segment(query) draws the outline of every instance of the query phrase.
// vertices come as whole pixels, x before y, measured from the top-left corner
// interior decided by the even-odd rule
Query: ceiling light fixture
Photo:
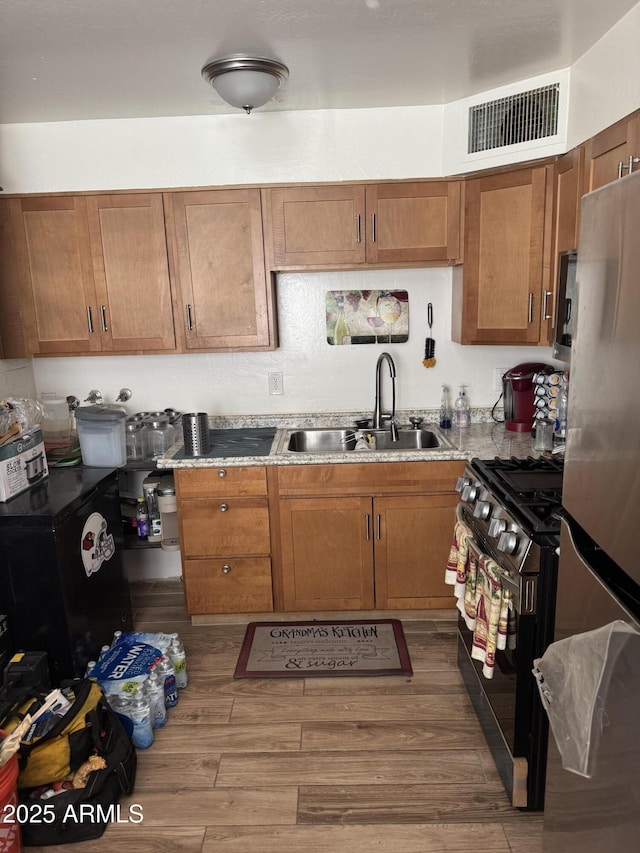
[[[272,99],[279,86],[288,78],[289,71],[285,65],[275,60],[262,57],[252,57],[241,55],[235,55],[229,57],[209,62],[202,69],[202,75],[226,102],[233,106],[244,110],[249,114],[252,109],[262,106]]]

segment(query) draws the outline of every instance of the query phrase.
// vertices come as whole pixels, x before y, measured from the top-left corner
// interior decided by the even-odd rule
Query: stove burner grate
[[[495,496],[503,501],[513,512],[519,516],[531,533],[558,533],[560,524],[558,513],[561,503],[563,465],[562,461],[545,457],[520,459],[513,457],[509,459],[472,460],[473,469]]]

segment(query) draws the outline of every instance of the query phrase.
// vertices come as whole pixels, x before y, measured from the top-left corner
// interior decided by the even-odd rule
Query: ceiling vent
[[[531,141],[556,135],[558,126],[558,106],[560,83],[555,83],[545,86],[473,106],[469,110],[469,138],[468,153],[475,153]]]

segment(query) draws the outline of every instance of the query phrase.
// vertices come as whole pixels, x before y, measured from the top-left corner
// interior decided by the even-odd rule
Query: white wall
[[[567,149],[572,148],[640,107],[640,2],[614,26],[599,42],[574,64],[571,71],[569,126]]]
[[[468,394],[473,406],[493,405],[499,395],[493,389],[493,367],[508,367],[526,360],[549,361],[550,349],[529,347],[462,347],[450,341],[451,309],[451,271],[446,268],[416,270],[290,274],[278,276],[278,307],[282,345],[272,353],[248,353],[36,359],[34,365],[39,390],[86,397],[89,390],[97,387],[112,402],[122,386],[130,387],[134,394],[127,408],[131,412],[172,406],[184,411],[197,409],[212,414],[263,414],[373,410],[374,395],[374,368],[379,353],[386,348],[393,356],[398,369],[398,409],[427,408],[439,405],[442,383],[455,387],[462,382],[469,384]],[[409,295],[410,335],[407,344],[332,346],[326,343],[325,301],[328,289],[388,289],[406,289]],[[422,365],[427,328],[425,307],[430,300],[433,304],[437,367],[426,370]],[[283,372],[284,396],[269,396],[267,375],[271,371]]]
[[[7,193],[166,187],[307,181],[330,181],[440,176],[442,172],[442,106],[409,108],[260,113],[231,115],[0,125],[0,183]]]
[[[21,360],[17,359],[5,360],[0,360],[0,401],[4,400],[8,397],[34,397],[36,393],[36,385],[31,360]]]

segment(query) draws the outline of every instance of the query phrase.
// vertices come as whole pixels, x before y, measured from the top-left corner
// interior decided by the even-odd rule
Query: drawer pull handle
[[[227,504],[226,503],[222,503],[219,508],[221,512],[227,512],[229,508]]]
[[[219,478],[223,478],[227,476],[227,473],[225,469],[220,469],[218,472],[218,476]]]
[[[231,571],[231,566],[227,564],[226,564],[222,566],[222,573],[227,574],[229,574]]]

